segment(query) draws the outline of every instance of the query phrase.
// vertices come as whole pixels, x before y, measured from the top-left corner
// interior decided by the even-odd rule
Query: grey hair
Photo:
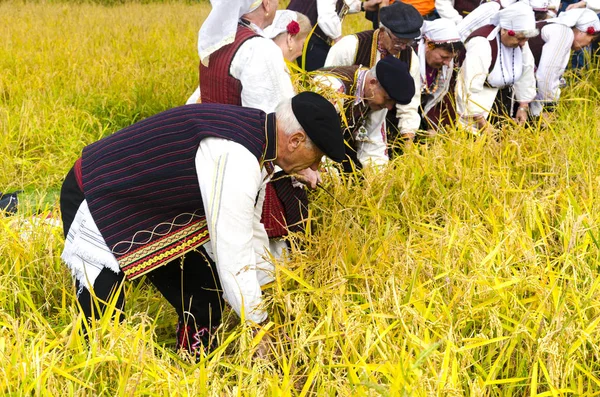
[[[369,69],[369,72],[370,76],[378,81],[379,81],[377,77],[376,68],[376,63],[374,66]]]
[[[298,121],[293,111],[291,102],[292,98],[285,98],[279,102],[275,110],[277,123],[278,127],[282,129],[285,135],[290,135],[300,130],[304,132],[307,139],[306,144],[310,149],[313,145],[312,141],[304,129]]]
[[[523,37],[528,38],[530,38],[535,37],[539,35],[539,30],[537,29],[530,29],[532,30],[516,31],[515,32],[516,34]]]

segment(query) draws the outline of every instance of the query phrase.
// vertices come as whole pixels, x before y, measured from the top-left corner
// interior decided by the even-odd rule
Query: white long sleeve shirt
[[[482,116],[487,119],[497,94],[498,88],[485,85],[490,75],[489,71],[492,60],[491,45],[496,45],[496,38],[490,42],[484,37],[474,37],[465,44],[466,56],[458,76],[456,87],[456,102],[458,114],[463,125],[470,125],[474,116]],[[519,79],[513,83],[516,99],[520,102],[531,102],[536,96],[536,85],[534,71],[534,59],[528,45],[526,43],[522,48],[521,62],[514,63],[515,75],[519,72],[518,68],[522,68]],[[501,49],[499,49],[495,65],[498,65]]]
[[[336,11],[336,0],[317,0],[317,23],[325,35],[332,39],[338,39],[342,34],[342,21],[339,17]],[[361,11],[361,0],[345,0],[346,5],[349,7],[349,13],[356,13]]]
[[[420,74],[419,59],[415,52],[412,50],[410,73],[413,78],[415,87],[415,94],[409,104],[405,105],[396,104],[396,113],[399,120],[399,129],[401,134],[414,134],[419,128],[421,120],[418,110],[420,105],[421,97],[421,81]],[[347,35],[331,47],[325,62],[325,67],[342,66],[349,66],[354,64],[358,50],[358,39],[356,35]],[[375,62],[381,60],[381,54],[377,50]],[[366,67],[372,67],[372,65],[362,65]]]
[[[460,14],[454,7],[455,1],[453,0],[435,0],[435,8],[441,18],[453,20],[452,21],[456,24],[460,23],[463,18]]]
[[[551,23],[546,25],[542,28],[540,33],[541,37],[545,43],[542,48],[542,54],[536,71],[537,89],[537,94],[535,100],[530,106],[530,110],[533,115],[539,115],[542,111],[544,102],[556,102],[561,97],[560,80],[568,64],[570,58],[571,48],[573,42],[574,36],[572,29],[564,25],[556,23]]]
[[[595,12],[598,13],[600,13],[600,0],[586,0],[586,8],[590,9]]]

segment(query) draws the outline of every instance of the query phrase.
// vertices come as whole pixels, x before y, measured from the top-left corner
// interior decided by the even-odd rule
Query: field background
[[[600,395],[600,231],[599,80],[597,70],[567,76],[569,83],[553,124],[525,129],[509,125],[495,136],[475,138],[454,130],[410,148],[381,175],[366,175],[365,179],[329,180],[328,187],[345,208],[320,191],[313,195],[311,232],[294,240],[293,258],[278,265],[277,280],[267,291],[274,353],[266,359],[252,359],[256,340],[230,316],[230,325],[219,334],[222,348],[195,364],[173,352],[176,317],[168,304],[143,281],[126,284],[126,322],[116,325],[107,318],[93,325],[89,345],[78,335],[83,322],[76,308],[70,275],[59,259],[63,243],[61,227],[50,221],[55,218],[61,181],[85,145],[145,117],[184,103],[197,83],[197,31],[209,8],[207,3],[127,4],[112,5],[3,1],[0,6],[0,191],[25,190],[18,216],[0,218],[0,395],[218,395],[306,395],[525,396]],[[369,28],[360,15],[346,20],[346,33]]]

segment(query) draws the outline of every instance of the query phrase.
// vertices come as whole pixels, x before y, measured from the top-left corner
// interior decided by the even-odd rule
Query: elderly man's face
[[[370,71],[367,76],[366,81],[364,93],[364,99],[367,103],[370,109],[373,111],[384,109],[390,110],[395,106],[396,102],[389,96],[385,90],[381,85],[378,80],[372,77]]]
[[[505,47],[512,48],[522,47],[528,42],[528,38],[518,33],[513,36],[509,35],[507,30],[501,28],[501,36],[500,38],[502,43]]]
[[[395,36],[388,28],[382,27],[383,33],[380,37],[382,47],[388,52],[393,55],[396,56],[403,50],[409,46],[415,41],[412,39],[402,39]]]
[[[282,168],[288,174],[293,174],[305,169],[310,168],[316,171],[324,154],[318,147],[310,142],[304,131],[298,131],[288,135],[278,130],[278,155],[275,164]]]

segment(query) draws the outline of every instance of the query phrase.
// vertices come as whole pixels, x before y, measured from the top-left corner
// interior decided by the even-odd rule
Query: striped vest
[[[242,86],[239,80],[230,75],[230,67],[233,59],[241,45],[250,38],[261,36],[251,29],[243,25],[239,24],[234,42],[223,47],[211,54],[210,58],[209,67],[205,66],[200,62],[199,70],[201,98],[201,103],[216,103],[237,105],[241,106],[241,96]]]
[[[368,68],[374,67],[378,48],[379,29],[375,30],[372,30],[360,32],[354,35],[358,38],[357,52],[354,63],[356,65],[362,65]],[[407,63],[409,71],[410,70],[412,57],[412,51],[411,47],[408,47],[399,53],[398,58]]]
[[[361,126],[368,116],[370,108],[364,101],[357,104],[353,104],[357,93],[358,73],[362,70],[369,70],[358,65],[342,66],[318,69],[318,74],[334,76],[344,85],[344,97],[342,106],[343,108],[345,119],[342,126],[345,141],[346,156],[353,162],[356,169],[360,169],[361,165],[357,158],[356,147],[356,142],[354,136],[357,129]],[[345,159],[342,163],[343,167],[346,172],[352,172],[352,165]]]
[[[83,191],[93,217],[103,237],[117,259],[127,278],[132,279],[185,254],[206,242],[209,238],[195,164],[195,158],[200,142],[206,137],[216,137],[231,140],[242,145],[256,157],[257,162],[248,166],[262,166],[265,161],[272,160],[275,156],[272,148],[266,148],[266,141],[275,142],[275,114],[266,115],[260,110],[227,105],[197,104],[170,109],[134,124],[84,148],[81,160]]]

